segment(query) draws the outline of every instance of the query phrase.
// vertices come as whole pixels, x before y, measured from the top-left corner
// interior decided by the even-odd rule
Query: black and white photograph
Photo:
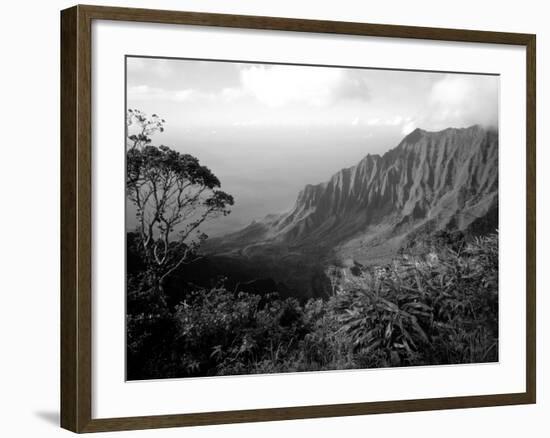
[[[456,5],[434,0],[381,2],[268,0],[172,0],[46,1],[5,2],[3,26],[2,100],[4,112],[2,241],[2,374],[0,437],[62,438],[73,432],[107,438],[309,438],[372,437],[441,438],[546,438],[550,408],[550,379],[540,379],[550,361],[550,325],[545,315],[550,275],[550,170],[550,85],[550,28],[544,2],[462,1]]]
[[[126,379],[136,380],[450,365],[499,362],[499,75],[482,73],[403,70],[342,66],[274,64],[232,61],[126,56]]]

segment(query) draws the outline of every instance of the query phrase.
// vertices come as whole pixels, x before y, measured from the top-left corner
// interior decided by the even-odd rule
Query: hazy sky
[[[328,180],[338,170],[355,164],[368,153],[383,153],[397,145],[402,138],[417,127],[428,130],[438,130],[450,127],[464,127],[476,124],[498,126],[498,77],[494,76],[280,65],[142,58],[127,58],[127,105],[150,114],[155,113],[166,120],[165,132],[155,134],[152,144],[164,144],[182,152],[194,155],[217,175],[222,184],[222,189],[234,196],[236,202],[231,215],[207,226],[204,230],[211,235],[234,231],[269,213],[282,212],[291,208],[299,191],[306,183],[314,184]]]

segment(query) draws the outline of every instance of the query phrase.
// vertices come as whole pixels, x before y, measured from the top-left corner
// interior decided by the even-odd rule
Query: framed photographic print
[[[61,425],[75,433],[535,403],[535,36],[527,34],[88,6],[76,6],[61,12],[61,220]]]

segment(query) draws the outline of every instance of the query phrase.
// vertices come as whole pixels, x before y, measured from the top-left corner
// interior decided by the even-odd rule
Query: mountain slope
[[[242,256],[267,252],[266,246],[283,246],[289,250],[306,251],[311,248],[334,250],[342,256],[350,256],[362,261],[376,255],[375,247],[385,247],[390,253],[395,252],[407,237],[444,229],[466,230],[488,221],[488,227],[495,226],[498,208],[498,134],[476,125],[465,129],[450,128],[439,132],[429,132],[417,129],[403,139],[399,145],[382,155],[368,155],[355,166],[341,170],[332,176],[329,181],[315,185],[308,185],[299,193],[294,206],[289,212],[279,215],[270,215],[238,232],[214,240],[209,246],[224,251],[238,251]]]

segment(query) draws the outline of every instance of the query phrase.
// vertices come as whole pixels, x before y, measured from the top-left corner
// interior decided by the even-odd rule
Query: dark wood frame
[[[75,432],[90,432],[202,425],[327,417],[522,404],[536,403],[536,258],[535,236],[536,132],[536,36],[526,34],[310,20],[282,18],[89,6],[80,5],[61,11],[61,426]],[[307,32],[518,45],[526,47],[527,157],[527,178],[526,311],[526,391],[522,393],[328,405],[136,417],[91,419],[92,397],[91,238],[91,171],[91,22],[101,20],[113,20]]]

